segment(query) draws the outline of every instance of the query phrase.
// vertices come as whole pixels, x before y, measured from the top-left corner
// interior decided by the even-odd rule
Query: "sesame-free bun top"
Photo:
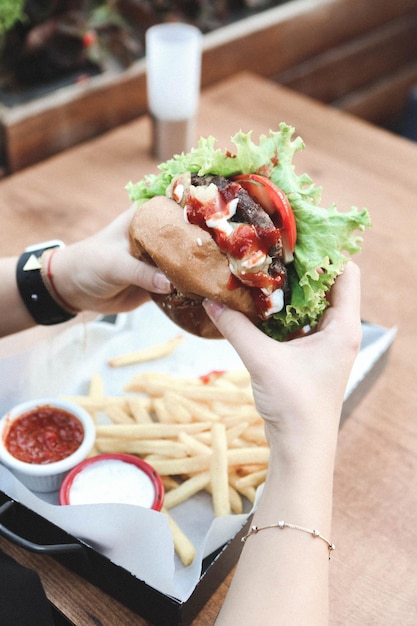
[[[131,223],[129,232],[131,251],[135,257],[158,266],[171,282],[174,288],[173,294],[152,294],[152,298],[170,319],[185,330],[199,336],[207,338],[218,338],[222,336],[207,315],[201,302],[206,298],[219,301],[231,308],[242,312],[254,322],[259,321],[249,288],[242,286],[230,288],[231,275],[227,258],[219,249],[209,233],[199,227],[185,221],[182,208],[175,202],[166,198],[155,197],[137,209]]]

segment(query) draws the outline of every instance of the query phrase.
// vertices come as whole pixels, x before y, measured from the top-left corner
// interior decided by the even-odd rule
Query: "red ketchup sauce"
[[[224,375],[225,371],[223,370],[213,370],[205,374],[200,376],[200,380],[205,384],[209,384],[213,381],[220,378]]]
[[[11,423],[4,440],[5,447],[10,454],[20,461],[33,464],[46,464],[62,460],[77,450],[83,441],[84,433],[83,426],[79,420],[70,413],[62,409],[46,405],[40,406],[25,413]]]
[[[213,215],[218,214],[223,210],[227,215],[227,204],[236,197],[240,185],[232,183],[223,190],[219,190],[219,194],[223,207],[219,207],[216,203],[202,202],[193,196],[187,200],[186,209],[187,220],[191,223],[197,225],[211,234],[222,252],[238,260],[258,251],[268,254],[269,250],[275,246],[281,237],[281,233],[278,227],[266,229],[243,223],[238,225],[230,235],[225,235],[224,231],[208,227],[206,223]],[[269,293],[281,287],[283,283],[283,275],[272,276],[263,272],[247,272],[240,279],[231,274],[228,284],[229,289],[235,289],[243,284],[252,290],[252,296],[256,307],[261,315],[267,311],[269,303],[268,297],[260,290],[267,290]]]

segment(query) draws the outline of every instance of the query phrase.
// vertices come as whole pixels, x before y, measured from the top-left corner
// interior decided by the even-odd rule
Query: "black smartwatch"
[[[48,249],[61,248],[66,245],[60,240],[52,240],[28,247],[20,257],[17,264],[16,271],[16,279],[19,292],[24,303],[29,312],[37,324],[42,325],[52,325],[62,323],[74,318],[76,314],[62,307],[52,296],[43,279],[42,272],[41,258],[43,253]]]

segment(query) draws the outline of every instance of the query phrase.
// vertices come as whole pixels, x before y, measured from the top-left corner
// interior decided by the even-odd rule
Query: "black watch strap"
[[[45,284],[42,275],[41,257],[45,250],[61,247],[63,247],[63,243],[59,241],[53,241],[28,248],[19,258],[16,269],[16,279],[19,292],[24,303],[29,312],[38,325],[52,325],[61,323],[69,320],[75,317],[75,314],[65,309],[52,297]]]

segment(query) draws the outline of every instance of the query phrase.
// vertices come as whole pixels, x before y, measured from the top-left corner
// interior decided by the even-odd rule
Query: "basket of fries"
[[[165,494],[161,511],[128,504],[91,504],[56,506],[58,498],[46,500],[27,498],[31,511],[81,541],[89,552],[91,562],[99,561],[100,567],[94,573],[94,582],[157,625],[189,624],[237,560],[242,546],[240,539],[248,525],[267,471],[269,452],[262,421],[255,407],[248,373],[231,346],[222,340],[210,341],[182,333],[150,302],[132,314],[119,316],[114,324],[98,320],[69,327],[50,340],[4,364],[19,373],[19,387],[25,395],[45,393],[66,399],[84,408],[94,420],[96,437],[92,455],[132,455],[149,465],[161,478]],[[383,340],[375,362],[357,377],[364,381],[389,346],[384,329],[376,329],[370,340],[371,347]],[[0,490],[7,484],[7,494],[26,505],[21,488],[14,490],[8,477],[4,482],[0,466]],[[57,371],[56,362],[65,363],[65,368]],[[93,517],[94,525],[87,523]]]

